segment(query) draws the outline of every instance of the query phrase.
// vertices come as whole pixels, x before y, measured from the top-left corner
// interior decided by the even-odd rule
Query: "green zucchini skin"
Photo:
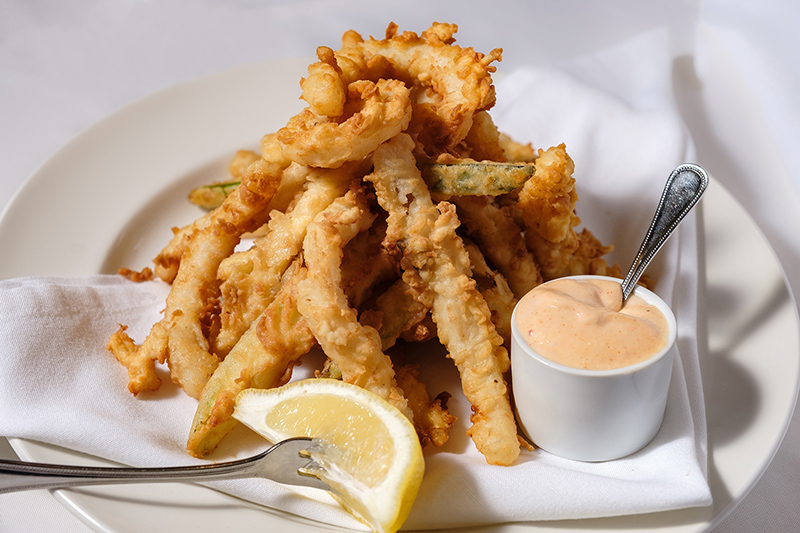
[[[520,188],[535,173],[535,167],[533,163],[505,163],[468,161],[470,162],[436,163],[423,165],[421,170],[423,178],[431,191],[448,195],[466,195],[481,196],[488,195],[495,196],[510,193]]]
[[[222,204],[226,197],[232,193],[240,184],[240,181],[234,181],[215,183],[201,186],[194,189],[189,193],[189,201],[193,204],[197,205],[202,208],[208,210],[212,210]]]

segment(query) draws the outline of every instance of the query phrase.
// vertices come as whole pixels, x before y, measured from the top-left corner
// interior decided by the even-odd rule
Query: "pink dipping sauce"
[[[559,364],[580,369],[605,370],[620,368],[644,361],[665,347],[668,339],[668,323],[662,312],[633,293],[622,308],[621,284],[614,281],[598,279],[563,279],[555,280],[535,288],[520,299],[516,313],[516,325],[525,340],[537,353]]]

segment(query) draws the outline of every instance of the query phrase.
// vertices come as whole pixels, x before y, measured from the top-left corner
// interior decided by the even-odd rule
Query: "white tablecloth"
[[[52,153],[85,128],[128,103],[173,84],[241,65],[285,57],[310,56],[319,43],[337,48],[342,33],[349,28],[380,37],[388,21],[396,21],[402,29],[422,31],[434,20],[459,23],[458,42],[484,52],[501,45],[505,50],[502,68],[507,72],[526,65],[563,67],[573,74],[646,106],[649,86],[620,87],[619,80],[604,79],[603,64],[592,60],[597,50],[611,49],[653,31],[666,30],[665,51],[673,57],[671,74],[653,79],[670,79],[680,109],[697,146],[698,160],[739,200],[763,230],[782,263],[794,294],[800,294],[800,161],[800,39],[800,6],[790,0],[681,2],[620,0],[602,3],[544,1],[527,3],[499,0],[492,2],[435,2],[415,0],[389,3],[358,0],[345,1],[169,0],[162,2],[0,0],[0,210],[8,204],[23,181]],[[717,527],[716,531],[790,531],[800,523],[800,509],[795,498],[800,486],[800,421],[796,415],[784,442],[764,476],[734,512]],[[84,532],[90,530],[46,491],[0,496],[0,531],[15,533],[47,531]],[[0,441],[0,457],[14,455],[4,440]]]

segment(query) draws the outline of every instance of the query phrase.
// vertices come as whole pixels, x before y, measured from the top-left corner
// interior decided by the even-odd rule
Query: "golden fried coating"
[[[498,141],[505,155],[505,160],[512,162],[534,162],[538,157],[538,152],[533,147],[531,143],[523,144],[516,141],[506,134],[501,132],[499,135]]]
[[[329,47],[319,47],[317,53],[319,61],[308,66],[308,78],[301,79],[302,97],[309,105],[310,111],[316,115],[335,118],[343,115],[347,94],[347,86],[340,77],[333,52]]]
[[[414,418],[414,424],[423,446],[429,443],[437,447],[443,446],[447,442],[452,425],[457,419],[446,410],[446,400],[450,397],[447,393],[438,396],[433,400],[431,400],[426,387],[418,378],[418,372],[415,368],[408,366],[401,366],[396,369],[397,382],[407,399]]]
[[[417,299],[415,292],[400,278],[377,298],[374,306],[361,314],[360,321],[377,329],[379,333],[383,349],[387,350],[393,346],[401,335],[425,319],[429,311],[429,307]]]
[[[588,229],[584,229],[579,233],[575,233],[559,243],[552,243],[544,239],[534,232],[526,233],[526,241],[529,247],[534,253],[541,268],[545,281],[565,276],[590,274],[617,277],[621,277],[621,270],[618,264],[610,265],[602,258],[614,248],[609,245],[603,245]]]
[[[216,182],[198,187],[194,189],[189,193],[188,198],[190,202],[206,210],[212,210],[221,205],[225,198],[239,186],[240,181],[236,181]]]
[[[194,233],[182,260],[168,297],[163,324],[169,331],[169,337],[166,347],[171,376],[190,396],[197,398],[219,362],[219,358],[210,352],[203,326],[203,321],[209,310],[208,305],[209,296],[217,293],[217,269],[222,260],[233,252],[242,234],[255,229],[253,214],[262,211],[268,204],[277,189],[283,167],[259,159],[248,167],[236,195],[232,195],[217,209],[208,226]],[[153,353],[159,353],[159,347],[153,347]]]
[[[248,166],[262,157],[258,154],[249,150],[239,150],[229,164],[228,170],[231,176],[231,180],[221,181],[198,187],[190,191],[188,198],[190,202],[203,208],[209,210],[219,207],[227,196],[237,188],[241,181],[241,176]]]
[[[359,187],[351,190],[319,214],[309,226],[303,246],[303,250],[308,270],[308,278],[298,285],[298,309],[325,353],[341,371],[343,380],[360,386],[375,393],[397,407],[413,421],[413,416],[401,391],[397,386],[391,361],[383,351],[378,333],[375,329],[359,323],[356,311],[351,307],[341,287],[341,263],[344,245],[358,233],[368,228],[374,219],[374,215],[370,212],[363,190]]]
[[[436,325],[429,311],[421,320],[408,329],[407,329],[400,334],[400,339],[401,339],[407,342],[424,342],[438,337]]]
[[[475,160],[482,160],[498,162],[521,162],[517,159],[510,159],[504,147],[500,132],[487,111],[481,111],[474,114],[472,125],[464,141],[464,143],[469,150],[468,157]]]
[[[251,251],[243,252],[240,259],[235,253],[220,265],[220,330],[215,339],[215,351],[223,355],[229,351],[252,322],[268,305],[278,290],[280,278],[293,259],[301,250],[307,227],[315,217],[334,201],[346,192],[358,163],[331,170],[319,169],[307,175],[307,189],[297,196],[296,202],[284,213],[274,211],[269,222],[267,234],[254,242]]]
[[[360,233],[344,247],[341,269],[342,273],[342,287],[351,306],[356,309],[360,309],[367,301],[372,299],[381,288],[396,279],[399,266],[395,260],[381,244],[385,235],[386,223],[384,219],[377,218],[369,229]]]
[[[574,228],[581,223],[575,209],[578,198],[573,175],[574,163],[562,144],[540,152],[535,164],[536,171],[533,177],[526,182],[519,194],[517,205],[526,229],[526,244],[535,255],[545,281],[566,275],[597,274],[619,276],[619,266],[608,266],[602,257],[612,250],[611,246],[604,246],[587,229],[578,234]]]
[[[309,68],[309,77],[303,82],[303,94],[314,109],[337,111],[340,99],[336,87],[349,87],[351,83],[361,80],[377,81],[383,78],[394,78],[401,81],[411,90],[414,112],[407,132],[418,135],[421,144],[430,149],[429,156],[454,149],[467,135],[472,125],[474,113],[488,109],[494,104],[495,96],[490,74],[496,69],[490,63],[501,59],[502,49],[495,49],[487,55],[454,45],[455,24],[436,23],[420,35],[408,31],[398,34],[398,26],[393,23],[388,26],[384,40],[364,39],[352,30],[344,35],[341,49],[335,52],[325,48],[318,49],[319,62]]]
[[[215,449],[220,440],[236,426],[237,422],[232,416],[235,399],[238,393],[247,388],[273,388],[288,381],[294,361],[309,351],[315,343],[314,337],[296,307],[296,286],[307,276],[301,260],[296,260],[287,271],[277,296],[243,335],[221,363],[203,389],[193,421],[187,445],[188,452],[197,457],[203,457]]]
[[[348,97],[342,117],[330,117],[316,114],[309,107],[294,117],[277,134],[283,155],[298,163],[313,167],[336,168],[348,161],[358,161],[369,155],[377,146],[405,129],[411,118],[409,90],[398,80],[380,80],[376,83],[366,80],[358,80],[348,84]]]
[[[171,377],[188,395],[197,398],[219,363],[219,358],[210,351],[206,333],[210,311],[209,302],[213,302],[218,290],[216,275],[219,264],[233,252],[243,233],[255,229],[255,215],[266,207],[277,189],[283,169],[281,165],[260,159],[248,167],[243,178],[242,185],[215,210],[211,212],[206,224],[191,233],[166,302],[164,317],[153,326],[150,333],[138,349],[136,357],[168,363]]]
[[[209,212],[193,222],[179,229],[173,227],[173,237],[169,242],[154,259],[154,273],[165,282],[172,283],[177,273],[180,262],[193,233],[197,230],[206,226],[213,214]],[[282,173],[280,183],[276,192],[266,208],[253,216],[253,226],[259,231],[269,219],[273,211],[285,211],[290,202],[305,183],[309,169],[295,164],[290,164]],[[233,172],[241,161],[236,162],[239,156],[235,156],[228,168]],[[235,170],[239,172],[235,177],[241,183],[241,171]],[[242,237],[249,237],[251,232],[245,232]],[[228,195],[232,193],[235,189],[230,191]]]
[[[491,312],[492,321],[498,334],[503,338],[505,347],[510,350],[511,332],[511,322],[512,314],[518,300],[515,296],[502,274],[491,269],[479,247],[469,240],[465,240],[464,244],[469,256],[474,278],[478,290],[484,298]]]
[[[478,292],[470,271],[469,260],[461,242],[454,233],[458,223],[452,203],[440,205],[441,213],[429,235],[438,253],[433,261],[423,259],[420,251],[414,251],[414,265],[418,270],[420,278],[434,291],[432,314],[440,340],[446,346],[460,373],[463,392],[472,405],[471,428],[467,431],[489,464],[509,465],[515,461],[519,453],[516,425],[509,401],[508,390],[503,374],[509,369],[508,355],[501,336],[497,332],[491,319],[491,313],[482,295]]]
[[[135,396],[144,391],[154,391],[160,389],[161,381],[156,374],[155,360],[151,358],[142,356],[134,342],[126,333],[127,327],[121,325],[118,331],[111,335],[107,347],[114,355],[117,360],[128,369],[128,390]]]
[[[149,281],[153,279],[153,271],[148,267],[144,267],[141,271],[137,271],[126,268],[122,268],[118,269],[118,274],[130,280],[138,283],[140,282]]]
[[[575,212],[575,206],[578,200],[574,176],[574,162],[567,153],[564,143],[545,151],[541,150],[535,164],[535,175],[526,182],[520,192],[517,205],[522,212],[526,229],[535,232],[549,242],[558,243],[567,238],[581,221]]]
[[[502,374],[509,369],[508,354],[491,320],[491,312],[472,278],[469,257],[456,231],[459,223],[453,205],[443,201],[435,207],[413,156],[414,143],[408,135],[399,135],[380,147],[374,155],[375,172],[366,178],[374,184],[379,203],[389,213],[387,235],[401,235],[398,243],[403,250],[404,279],[413,287],[420,287],[423,300],[429,299],[439,337],[459,370],[463,392],[473,407],[472,425],[468,433],[489,464],[510,465],[519,455],[516,423],[510,406],[507,386]]]
[[[475,241],[491,264],[504,276],[516,297],[520,298],[542,282],[542,276],[533,254],[526,245],[522,230],[516,222],[509,208],[500,207],[490,197],[453,197],[452,201],[457,207],[459,217],[471,239]]]
[[[196,220],[192,223],[180,228],[172,227],[173,237],[169,242],[153,260],[154,266],[154,274],[166,282],[171,284],[177,274],[181,259],[195,230],[206,225],[211,217],[210,212],[206,216]]]

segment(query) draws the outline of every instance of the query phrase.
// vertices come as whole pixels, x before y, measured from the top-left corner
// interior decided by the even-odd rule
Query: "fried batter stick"
[[[359,184],[317,216],[308,228],[303,248],[308,271],[308,278],[298,285],[298,309],[308,323],[309,327],[325,353],[341,370],[343,379],[373,392],[399,408],[412,421],[413,416],[401,391],[397,385],[391,359],[383,352],[379,335],[375,329],[358,322],[356,311],[351,307],[341,287],[341,263],[344,245],[357,234],[370,226],[375,217],[370,211],[363,190]]]
[[[620,270],[617,265],[609,266],[602,257],[612,250],[612,246],[604,246],[587,229],[578,234],[574,229],[581,221],[574,211],[578,198],[573,177],[574,165],[563,143],[544,151],[540,150],[534,176],[527,181],[520,192],[517,205],[526,229],[526,243],[533,252],[541,269],[545,281],[569,275],[591,274],[619,276]]]
[[[221,328],[215,340],[215,351],[224,355],[231,349],[251,323],[268,305],[278,290],[280,278],[296,254],[301,250],[307,227],[314,217],[347,191],[350,182],[356,173],[360,163],[351,163],[333,170],[313,169],[307,177],[307,187],[286,213],[274,213],[269,223],[269,232],[255,242],[251,249],[232,256],[221,263],[219,275],[222,280],[220,306]],[[239,254],[248,256],[249,261],[242,262],[237,259]],[[229,267],[229,263],[234,263],[235,267]]]
[[[362,312],[361,323],[375,327],[380,335],[383,349],[387,350],[393,346],[401,334],[422,321],[431,308],[416,299],[415,291],[403,280],[399,279],[389,287],[377,298],[373,307]]]
[[[517,299],[502,274],[491,269],[487,263],[480,249],[475,243],[465,240],[464,244],[469,256],[474,278],[478,289],[486,301],[491,312],[492,320],[498,333],[504,340],[505,347],[510,350],[511,330],[511,318]]]
[[[216,276],[219,263],[232,253],[242,234],[255,228],[255,215],[263,210],[276,192],[282,172],[288,162],[272,163],[260,159],[248,167],[241,186],[213,212],[206,225],[195,229],[186,248],[166,302],[165,316],[153,326],[144,343],[133,351],[123,327],[113,335],[108,346],[120,362],[130,364],[137,360],[168,361],[171,378],[191,397],[199,398],[203,388],[220,362],[218,357],[210,352],[203,321],[209,310],[208,305],[218,290]],[[137,382],[153,386],[154,380],[138,380],[129,384],[132,393],[138,394]],[[149,366],[136,365],[145,368]]]
[[[193,233],[197,230],[206,226],[214,216],[213,209],[192,223],[180,228],[173,228],[173,237],[154,259],[154,273],[165,282],[172,283],[176,275],[182,256],[186,249]],[[306,180],[307,168],[292,163],[283,172],[277,190],[265,209],[254,215],[255,220],[253,225],[258,228],[268,221],[273,210],[284,211],[295,194],[301,190]],[[229,171],[232,177],[240,182],[247,167],[241,168],[245,162],[252,159],[251,155],[244,155],[240,150],[229,163]],[[256,156],[254,153],[247,153]]]
[[[521,229],[513,219],[513,215],[508,210],[497,205],[491,197],[462,197],[451,199],[457,206],[459,216],[469,235],[478,244],[488,260],[500,271],[512,289],[516,297],[520,298],[542,282],[542,276],[533,254],[528,250]]]
[[[396,239],[403,252],[404,279],[413,287],[417,287],[421,298],[430,302],[439,337],[459,370],[463,392],[473,407],[472,426],[468,431],[476,446],[490,464],[509,465],[518,457],[520,444],[503,374],[509,367],[508,354],[491,320],[491,312],[471,277],[470,261],[462,241],[457,235],[458,220],[453,204],[441,202],[437,209],[416,165],[414,143],[408,135],[401,134],[378,148],[373,156],[375,171],[365,178],[374,184],[379,203],[389,213],[387,239]]]
[[[365,302],[375,296],[376,290],[380,289],[384,284],[396,279],[399,267],[393,257],[382,247],[381,242],[385,233],[385,220],[376,219],[368,231],[361,232],[344,247],[341,270],[343,279],[342,287],[351,306],[356,309],[360,309]]]

